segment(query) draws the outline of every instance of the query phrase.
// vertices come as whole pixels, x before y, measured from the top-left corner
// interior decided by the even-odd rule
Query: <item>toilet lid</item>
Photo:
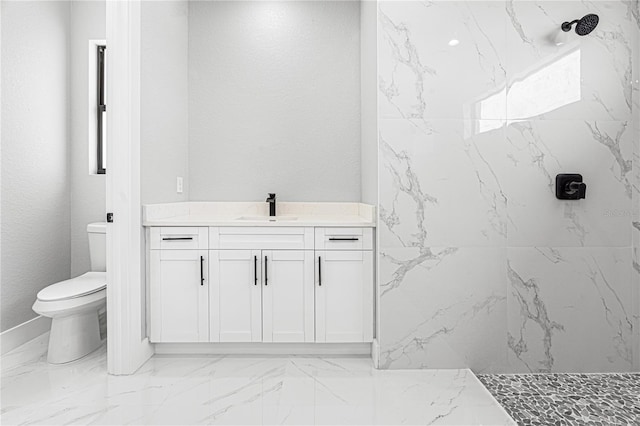
[[[106,288],[106,272],[88,272],[75,278],[50,285],[42,290],[37,294],[37,298],[42,301],[56,301],[80,297],[94,293]]]

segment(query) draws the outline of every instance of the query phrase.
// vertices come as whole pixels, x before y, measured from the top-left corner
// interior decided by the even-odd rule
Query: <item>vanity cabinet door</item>
[[[261,250],[210,250],[210,268],[211,286],[209,298],[210,314],[210,342],[262,342],[262,309],[261,305],[262,289],[261,281],[262,277],[261,258]]]
[[[295,250],[262,250],[263,272],[263,342],[314,342],[314,300],[313,277],[313,251]]]
[[[150,250],[150,341],[155,342],[205,342],[209,340],[209,305],[208,298],[209,286],[207,274],[208,251],[204,250]]]
[[[371,251],[327,251],[315,251],[316,280],[315,287],[315,294],[316,304],[315,308],[316,342],[338,343],[343,342],[372,342],[373,335],[373,264]]]

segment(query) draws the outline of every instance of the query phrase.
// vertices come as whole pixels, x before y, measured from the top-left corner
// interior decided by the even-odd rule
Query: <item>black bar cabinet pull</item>
[[[204,285],[204,257],[202,256],[200,256],[200,263],[201,281],[201,286]]]
[[[357,241],[360,239],[357,237],[349,237],[341,238],[335,237],[331,237],[330,236],[329,241]]]
[[[180,241],[193,240],[193,237],[167,237],[163,238],[163,241]]]
[[[322,284],[322,279],[321,262],[321,256],[319,256],[318,259],[319,262],[318,267],[319,285],[320,287]]]
[[[267,267],[268,259],[266,255],[265,257],[265,286],[269,285],[268,284],[268,271]]]
[[[257,274],[257,256],[254,256],[254,285],[257,285],[258,281]]]

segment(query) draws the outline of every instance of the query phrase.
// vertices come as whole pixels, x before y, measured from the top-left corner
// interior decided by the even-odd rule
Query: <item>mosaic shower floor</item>
[[[479,379],[519,425],[640,425],[640,373],[632,374],[532,374],[510,375],[478,375]]]

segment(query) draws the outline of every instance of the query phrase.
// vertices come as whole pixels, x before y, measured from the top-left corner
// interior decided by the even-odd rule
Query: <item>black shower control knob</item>
[[[584,199],[586,196],[586,185],[583,181],[582,175],[578,174],[558,174],[556,177],[556,198],[564,200],[575,200]]]
[[[566,185],[565,192],[570,195],[574,195],[577,194],[578,198],[584,198],[586,191],[586,184],[580,182],[572,181]]]

